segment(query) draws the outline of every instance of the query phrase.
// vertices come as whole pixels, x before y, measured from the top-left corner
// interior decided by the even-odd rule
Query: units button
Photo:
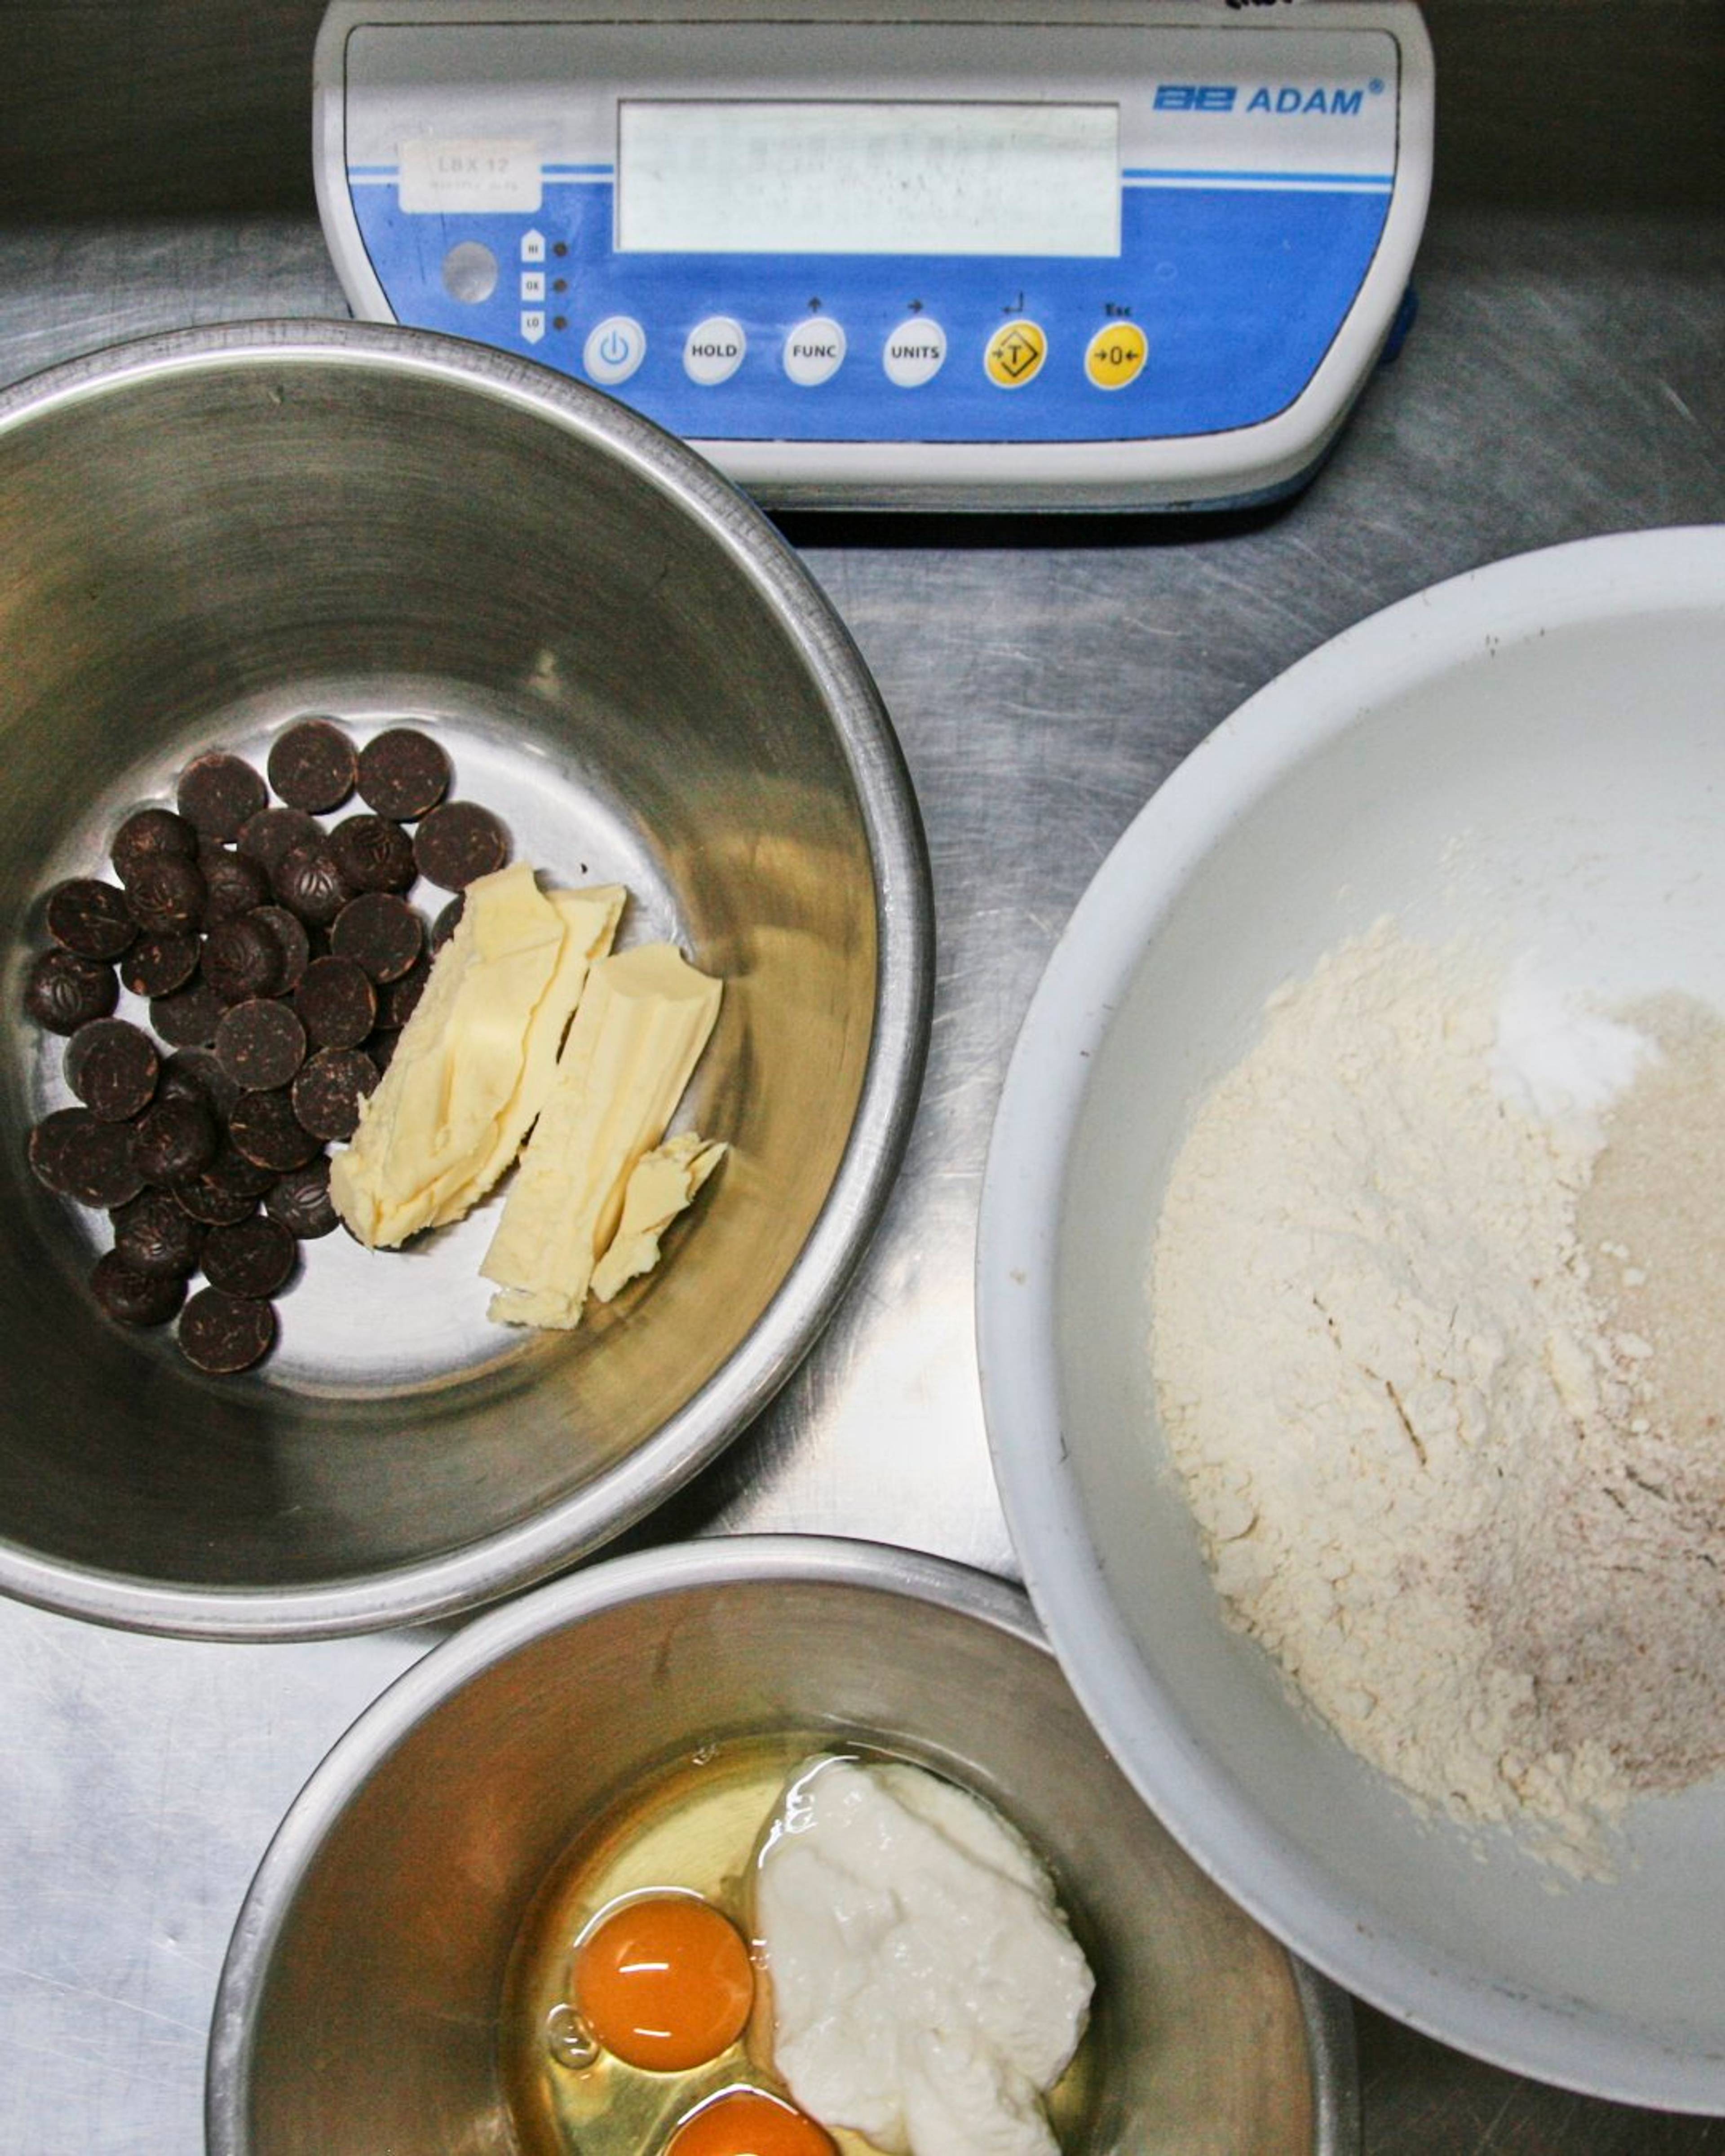
[[[624,316],[612,316],[599,321],[589,332],[583,345],[583,366],[589,379],[603,386],[614,386],[628,379],[639,367],[646,351],[646,336],[639,321]]]
[[[1134,322],[1118,321],[1108,323],[1094,334],[1086,351],[1085,367],[1089,380],[1100,389],[1112,390],[1125,388],[1137,378],[1147,362],[1148,346],[1144,331]]]
[[[716,316],[705,319],[691,330],[685,341],[683,362],[686,375],[697,384],[711,387],[728,380],[738,369],[747,352],[747,338],[741,325],[732,318]]]
[[[783,351],[783,367],[788,379],[800,386],[817,386],[829,380],[841,366],[846,352],[846,336],[842,326],[829,316],[815,316],[801,323],[787,336]]]
[[[906,319],[889,336],[883,349],[882,365],[890,381],[898,387],[916,388],[930,381],[940,370],[947,357],[947,342],[943,326],[930,317],[919,316]]]
[[[989,337],[983,356],[984,369],[991,381],[1005,389],[1026,386],[1040,371],[1047,354],[1047,337],[1040,325],[1025,318],[1007,321]]]

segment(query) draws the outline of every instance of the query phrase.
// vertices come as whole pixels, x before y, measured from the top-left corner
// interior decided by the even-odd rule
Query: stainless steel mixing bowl
[[[449,1613],[547,1573],[629,1523],[710,1458],[768,1400],[828,1317],[883,1204],[913,1112],[927,1034],[932,927],[926,861],[911,791],[878,695],[840,623],[766,521],[698,458],[608,398],[475,346],[388,329],[291,322],[193,331],[76,362],[0,396],[0,910],[11,929],[0,1101],[8,1226],[0,1255],[0,1589],[67,1611],[146,1629],[235,1637],[337,1633]],[[23,1158],[25,1126],[59,1098],[59,1047],[18,1016],[20,969],[40,937],[39,898],[60,875],[100,871],[114,824],[213,741],[262,756],[274,730],[311,710],[367,728],[403,716],[443,733],[461,792],[502,812],[518,852],[564,881],[620,879],[636,894],[627,934],[671,936],[727,986],[721,1019],[689,1096],[693,1122],[733,1148],[660,1272],[565,1336],[489,1327],[477,1265],[490,1224],[478,1219],[393,1259],[327,1238],[283,1305],[283,1347],[257,1376],[203,1379],[162,1335],[128,1334],[100,1319],[84,1286],[100,1224],[35,1186]]]
[[[1097,1977],[1098,2091],[1072,2156],[1343,2156],[1359,2147],[1350,2009],[1222,1896],[1142,1807],[1085,1721],[1019,1594],[997,1580],[942,1561],[858,1543],[773,1536],[714,1541],[610,1560],[475,1620],[388,1690],[336,1746],[294,1804],[259,1871],[237,1922],[215,2005],[206,2095],[210,2156],[373,2156],[384,2148],[513,2156],[518,2147],[499,2072],[500,2009],[510,1951],[535,1894],[575,1837],[634,1784],[706,1747],[762,1732],[803,1732],[906,1753],[994,1801],[1048,1860]]]

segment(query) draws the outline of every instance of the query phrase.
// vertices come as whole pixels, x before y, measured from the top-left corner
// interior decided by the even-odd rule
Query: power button
[[[601,320],[589,332],[583,346],[583,366],[589,379],[604,387],[626,381],[639,367],[646,351],[646,335],[639,321],[628,316],[614,316]]]

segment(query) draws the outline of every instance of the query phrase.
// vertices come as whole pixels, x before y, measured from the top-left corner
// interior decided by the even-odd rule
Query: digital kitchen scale
[[[685,438],[754,494],[778,505],[1163,508],[1264,499],[1296,486],[1326,451],[1398,317],[1430,187],[1433,78],[1430,44],[1413,0],[334,0],[316,48],[314,119],[318,200],[333,258],[356,313],[483,340],[601,387]]]

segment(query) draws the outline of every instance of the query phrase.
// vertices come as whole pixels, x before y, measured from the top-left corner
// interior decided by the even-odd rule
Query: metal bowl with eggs
[[[0,1082],[10,1229],[0,1245],[5,1411],[0,1420],[0,1589],[68,1613],[146,1630],[228,1638],[333,1635],[451,1614],[548,1573],[619,1532],[709,1460],[769,1399],[829,1314],[885,1201],[913,1114],[927,1030],[932,919],[920,820],[891,724],[848,634],[765,519],[684,447],[597,393],[469,343],[367,326],[275,323],[178,333],[69,364],[0,397],[0,723],[8,809],[0,844],[10,1021]],[[358,742],[404,721],[443,744],[460,793],[501,816],[520,860],[560,883],[619,881],[631,894],[619,943],[666,939],[724,984],[723,1008],[685,1106],[729,1156],[658,1271],[570,1332],[528,1332],[487,1322],[478,1216],[388,1256],[333,1235],[310,1248],[273,1356],[258,1372],[212,1382],[176,1356],[171,1336],[106,1322],[85,1288],[101,1220],[41,1188],[23,1164],[26,1128],[64,1099],[59,1041],[25,1022],[18,1002],[46,892],[64,878],[104,875],[114,828],[139,803],[169,803],[187,759],[213,746],[261,762],[285,726],[305,713],[333,715]]]
[[[1413,597],[1336,638],[1250,701],[1188,760],[1139,814],[1078,906],[1035,995],[1006,1084],[989,1154],[979,1247],[979,1343],[991,1450],[1031,1595],[1080,1699],[1139,1790],[1207,1871],[1274,1933],[1357,1994],[1448,2043],[1548,2082],[1642,2104],[1713,2112],[1725,2107],[1725,1972],[1716,1948],[1725,1901],[1725,1785],[1637,1794],[1620,1822],[1610,1876],[1567,1878],[1507,1825],[1474,1831],[1440,1807],[1420,1809],[1305,1707],[1260,1645],[1226,1620],[1159,1417],[1150,1358],[1152,1246],[1173,1167],[1197,1108],[1259,1036],[1270,998],[1386,916],[1434,946],[1481,933],[1531,960],[1547,988],[1619,1006],[1671,990],[1724,1009],[1725,531],[1710,527],[1606,536],[1502,562]],[[1651,1659],[1646,1685],[1681,1681]]]
[[[569,2051],[557,1984],[567,1977],[577,1916],[552,1939],[552,1988],[537,1994],[518,1974],[547,1886],[583,1848],[621,1846],[633,1791],[673,1784],[692,1804],[716,1789],[733,1840],[729,1884],[747,1900],[747,1851],[759,1822],[724,1812],[726,1781],[762,1743],[812,1752],[862,1748],[920,1765],[996,1807],[1046,1866],[1096,1979],[1091,2025],[1070,2071],[1081,2077],[1061,2145],[1098,2152],[1348,2156],[1359,2146],[1351,2018],[1344,2002],[1240,1912],[1158,1826],[1096,1740],[1015,1589],[948,1562],[860,1543],[785,1536],[722,1539],[611,1558],[475,1619],[385,1692],[336,1745],[289,1812],[254,1880],[235,1928],[213,2014],[206,2098],[210,2156],[274,2156],[314,2147],[331,2156],[399,2148],[658,2150],[665,2129],[619,2130],[580,2109],[584,2060]],[[640,1844],[661,1857],[685,1845],[650,1819]],[[675,2077],[649,2076],[659,2108],[678,2103]],[[734,2058],[716,2071],[726,2083],[759,2078]],[[716,1864],[709,1830],[687,1845]]]

